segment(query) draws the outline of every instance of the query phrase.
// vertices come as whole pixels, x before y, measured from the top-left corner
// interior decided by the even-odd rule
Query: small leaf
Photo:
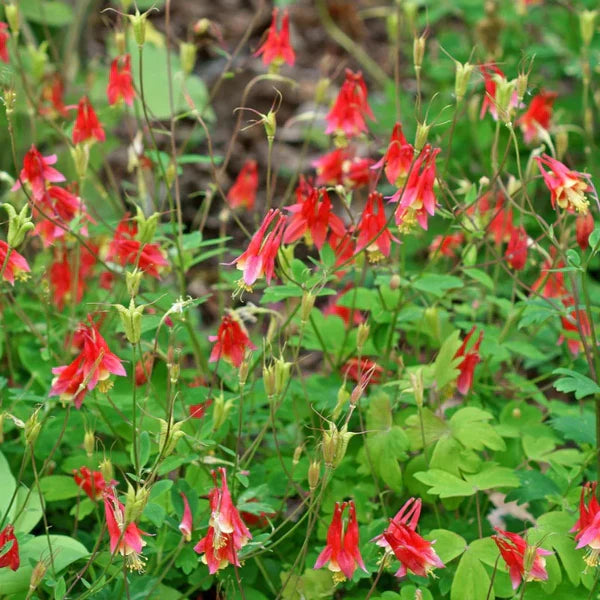
[[[587,376],[572,370],[564,368],[558,368],[553,371],[553,374],[566,375],[558,379],[553,384],[556,390],[565,393],[575,392],[575,398],[579,400],[587,396],[600,393],[600,386]]]

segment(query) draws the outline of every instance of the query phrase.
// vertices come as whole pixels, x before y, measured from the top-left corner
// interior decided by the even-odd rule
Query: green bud
[[[26,422],[25,421],[24,432],[25,438],[27,445],[34,446],[37,439],[39,435],[41,428],[41,424],[38,419],[38,414],[40,409],[38,407],[34,412]]]
[[[518,101],[520,104],[527,90],[528,82],[528,73],[519,73],[516,80],[516,88]]]
[[[110,459],[105,457],[99,464],[99,469],[103,476],[105,481],[108,482],[112,481],[114,477],[114,471],[112,463]]]
[[[222,393],[214,398],[213,409],[213,431],[218,430],[223,424],[227,418],[232,408],[233,404],[232,400],[225,401],[223,394]]]
[[[364,345],[368,339],[370,331],[370,327],[368,323],[359,323],[357,330],[357,339],[356,341],[358,353],[361,354],[363,349]]]
[[[461,64],[458,60],[455,64],[455,94],[457,102],[460,102],[464,97],[466,93],[473,69],[473,65],[468,62]]]
[[[263,117],[263,121],[268,141],[272,142],[274,139],[277,127],[276,118],[276,112],[270,111]]]
[[[328,78],[321,78],[318,82],[316,86],[315,93],[315,103],[320,104],[324,102],[327,96],[327,92],[332,81]]]
[[[178,441],[185,433],[181,430],[182,422],[174,423],[172,419],[170,425],[164,419],[159,419],[160,425],[159,443],[160,455],[164,458],[170,455],[174,450]]]
[[[32,66],[32,75],[37,81],[41,81],[45,73],[47,62],[48,64],[47,46],[48,46],[47,42],[42,42],[37,48],[31,44],[27,46],[27,49],[31,58]]]
[[[147,19],[147,13],[140,14],[139,10],[136,9],[136,15],[128,15],[133,28],[134,34],[135,39],[138,46],[141,47],[144,45],[146,37]]]
[[[329,422],[329,430],[323,432],[322,449],[324,461],[326,466],[332,468],[338,467],[345,455],[349,441],[354,434],[348,431],[345,424],[340,431],[333,422]]]
[[[138,294],[140,283],[142,278],[143,272],[136,268],[133,272],[127,271],[125,275],[126,281],[126,286],[129,294],[132,299]]]
[[[80,143],[71,148],[71,156],[79,179],[84,180],[87,174],[89,161],[89,144],[85,143]]]
[[[128,308],[121,305],[115,305],[118,311],[125,330],[126,337],[131,344],[135,344],[139,343],[141,336],[141,328],[142,316],[145,306],[145,305],[136,306],[132,297]]]
[[[299,462],[303,451],[303,447],[301,446],[297,446],[294,451],[293,458],[293,465],[296,466]]]
[[[126,523],[131,523],[136,521],[141,515],[148,501],[150,492],[147,488],[141,487],[136,492],[129,482],[127,482],[128,488],[126,495],[125,510],[124,518]]]
[[[195,44],[185,42],[180,43],[180,59],[183,71],[185,75],[189,75],[193,70],[195,65],[197,53],[197,49]]]
[[[10,116],[14,112],[14,108],[16,101],[17,96],[14,88],[11,87],[6,89],[4,93],[4,102],[7,115]]]
[[[473,244],[468,244],[465,248],[462,253],[462,261],[464,266],[466,267],[475,265],[477,261],[477,247]]]
[[[83,445],[85,450],[88,457],[92,457],[94,452],[95,446],[95,434],[93,430],[87,430],[86,428],[84,435],[84,440]]]
[[[154,237],[160,216],[160,213],[154,213],[146,218],[141,208],[137,205],[136,209],[137,213],[134,218],[138,225],[138,233],[136,237],[142,244],[150,243]]]
[[[312,461],[309,465],[308,472],[308,478],[309,488],[311,492],[315,490],[318,485],[320,478],[320,462],[316,461]]]
[[[417,129],[415,139],[415,151],[420,152],[426,144],[429,133],[432,124],[421,123],[417,123]]]
[[[117,49],[118,54],[121,55],[125,54],[127,52],[126,45],[126,37],[124,31],[115,31],[115,45]]]
[[[265,366],[263,368],[263,384],[267,395],[270,399],[276,395],[276,388],[275,369],[274,365]]]
[[[580,30],[581,36],[584,47],[589,47],[595,32],[595,22],[598,12],[597,10],[584,10],[579,14]]]
[[[417,37],[415,36],[413,43],[413,61],[414,67],[417,72],[420,71],[422,64],[425,52],[426,44],[426,39],[424,35]]]
[[[306,323],[314,306],[315,301],[315,297],[311,292],[304,291],[302,298],[300,314],[302,323]]]
[[[281,357],[275,361],[274,366],[274,372],[275,394],[280,395],[284,392],[290,377],[290,370],[293,363],[285,362]]]
[[[14,249],[20,246],[23,242],[28,231],[34,230],[34,224],[32,223],[28,205],[24,205],[20,212],[18,214],[12,205],[8,203],[4,203],[2,206],[8,214],[9,218],[9,222],[7,238],[7,243],[9,247]]]
[[[348,401],[350,397],[350,393],[346,389],[343,384],[338,390],[337,396],[337,400],[336,405],[332,413],[332,418],[337,419],[340,415],[342,410]]]
[[[5,6],[5,12],[6,18],[9,24],[11,31],[13,35],[18,36],[20,27],[20,22],[18,6],[14,3],[10,3]]]
[[[495,100],[497,107],[499,117],[504,123],[508,123],[510,120],[510,113],[512,97],[515,91],[516,81],[514,80],[509,81],[505,78],[497,77]]]
[[[416,404],[420,409],[423,405],[424,392],[423,371],[421,367],[414,373],[410,373],[409,377],[411,382]]]

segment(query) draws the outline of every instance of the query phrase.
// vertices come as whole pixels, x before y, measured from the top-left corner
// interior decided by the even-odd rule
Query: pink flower
[[[326,116],[327,127],[325,133],[342,133],[347,137],[352,137],[367,131],[365,116],[373,120],[375,119],[368,102],[368,92],[361,72],[354,73],[350,69],[346,69],[346,77],[334,105]]]
[[[115,58],[111,64],[107,94],[109,104],[114,106],[121,98],[127,104],[131,106],[135,95],[131,73],[130,54]]]
[[[597,482],[588,482],[582,487],[579,508],[580,513],[579,518],[571,530],[571,532],[576,532],[575,539],[578,543],[576,547],[578,549],[588,546],[588,551],[584,559],[587,565],[591,567],[596,567],[600,562],[600,507],[596,495]],[[586,495],[589,495],[588,504],[585,503]]]
[[[274,274],[275,260],[280,246],[285,224],[285,218],[278,209],[270,209],[259,229],[252,238],[246,250],[230,264],[236,264],[237,268],[243,271],[242,286],[251,291],[253,285],[260,277],[264,276],[269,284]],[[277,217],[274,227],[267,233],[268,228]]]
[[[414,158],[415,151],[413,146],[407,142],[402,130],[402,124],[396,123],[393,129],[390,141],[387,149],[380,161],[373,165],[372,169],[378,169],[385,165],[385,174],[390,184],[400,187],[404,184]]]
[[[1,277],[12,285],[14,285],[15,278],[19,279],[23,279],[27,276],[25,274],[30,272],[30,268],[25,258],[15,250],[8,247],[8,244],[4,241],[0,239],[0,269],[5,268]]]
[[[480,332],[477,340],[469,351],[465,350],[476,329],[475,324],[470,331],[465,337],[461,345],[453,358],[463,357],[458,366],[460,373],[457,379],[457,388],[460,393],[464,395],[468,393],[472,385],[475,367],[481,360],[479,353],[480,344],[483,338],[483,331]]]
[[[586,175],[582,173],[570,170],[562,163],[546,154],[535,158],[546,185],[551,193],[551,201],[553,209],[557,206],[570,212],[576,212],[582,214],[587,214],[589,207],[589,202],[584,194],[591,189],[586,179]],[[543,167],[545,166],[550,170],[547,172]]]
[[[336,501],[333,517],[327,533],[326,546],[317,558],[314,568],[319,569],[328,563],[328,568],[333,574],[333,579],[336,583],[352,578],[357,565],[367,573],[359,548],[359,534],[354,501],[340,503]],[[348,521],[344,532],[342,516],[347,506],[349,510]]]
[[[31,188],[34,200],[39,201],[41,200],[46,188],[46,183],[53,183],[65,181],[65,176],[49,165],[56,164],[57,159],[57,155],[42,156],[33,144],[30,149],[26,154],[23,160],[23,167],[20,173],[20,178],[11,189],[12,192],[20,189],[22,182],[28,182]]]
[[[221,476],[221,490],[217,486],[217,475],[213,470],[212,474],[216,485],[209,494],[209,501],[211,513],[207,535],[199,541],[194,548],[195,553],[203,554],[201,560],[208,565],[209,573],[213,574],[220,569],[225,567],[229,564],[240,565],[237,553],[252,537],[248,529],[243,522],[233,503],[227,485],[225,468],[218,468]]]
[[[366,248],[370,262],[375,262],[389,256],[391,247],[391,242],[394,238],[387,227],[387,218],[385,214],[383,203],[383,196],[379,192],[375,191],[369,194],[366,204],[357,227],[359,233],[356,248],[357,253]]]
[[[221,358],[225,359],[238,369],[241,365],[247,349],[255,350],[256,346],[250,340],[243,324],[234,315],[225,315],[223,317],[216,336],[209,336],[210,342],[216,342],[212,350],[210,357],[209,362],[213,362],[217,361]]]
[[[193,526],[192,516],[190,507],[187,498],[183,492],[180,492],[184,507],[182,519],[180,525],[179,523],[179,528],[186,542],[191,541]]]
[[[585,251],[589,246],[589,237],[593,231],[595,226],[594,219],[591,212],[586,213],[588,214],[579,214],[576,219],[576,240],[581,249]]]
[[[451,257],[456,257],[456,251],[461,247],[465,240],[464,234],[460,232],[452,234],[444,235],[439,235],[434,238],[429,246],[429,253],[431,257],[437,252],[444,256]]]
[[[265,65],[269,65],[273,63],[278,66],[285,62],[293,67],[295,60],[295,53],[290,43],[289,22],[289,15],[287,10],[284,10],[282,19],[281,30],[277,31],[277,21],[278,9],[274,8],[272,14],[272,21],[265,41],[253,56],[258,56],[262,54],[262,60]]]

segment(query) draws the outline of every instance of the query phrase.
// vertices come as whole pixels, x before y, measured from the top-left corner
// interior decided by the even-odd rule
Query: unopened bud
[[[276,115],[274,111],[270,111],[264,116],[263,121],[268,141],[272,142],[274,139],[277,127],[276,119]]]
[[[136,237],[138,241],[143,244],[150,243],[154,237],[160,216],[160,213],[154,213],[150,216],[146,218],[140,207],[136,207],[137,213],[135,219],[138,226],[138,232]]]
[[[473,69],[473,65],[467,62],[463,64],[457,61],[455,64],[455,94],[457,102],[460,102],[464,97],[466,93]]]
[[[170,162],[165,171],[165,182],[167,187],[171,187],[176,178],[177,174],[177,166],[172,162]]]
[[[174,423],[172,418],[170,424],[166,421],[162,419],[159,419],[160,424],[159,443],[160,455],[164,458],[170,455],[174,450],[178,441],[185,433],[181,430],[182,423],[180,422]]]
[[[501,78],[497,78],[495,100],[497,107],[499,118],[506,123],[510,121],[510,115],[511,103],[516,84],[515,80],[508,81],[506,78]]]
[[[27,46],[27,49],[31,58],[31,72],[35,80],[41,81],[46,71],[46,66],[48,62],[47,47],[48,46],[47,42],[43,42],[37,47],[31,44]]]
[[[348,432],[346,424],[340,431],[334,423],[330,422],[328,431],[323,431],[322,446],[323,457],[326,466],[332,468],[338,467],[345,455],[349,441],[353,434]]]
[[[579,15],[580,30],[583,46],[587,48],[590,44],[594,35],[595,29],[595,22],[598,12],[597,10],[583,10]]]
[[[105,481],[108,482],[112,481],[114,477],[114,471],[112,463],[110,459],[105,457],[99,464],[99,469]]]
[[[92,457],[95,449],[95,434],[93,430],[86,430],[84,434],[84,441],[83,445],[85,450],[88,457]]]
[[[136,268],[133,272],[126,271],[125,275],[127,291],[132,299],[137,296],[143,273],[142,271]]]
[[[399,275],[398,274],[394,274],[390,279],[390,281],[389,285],[391,290],[398,290],[401,284],[401,279]]]
[[[16,248],[22,244],[25,238],[26,233],[34,228],[29,211],[29,207],[26,203],[18,214],[10,203],[4,203],[2,206],[8,214],[9,218],[9,222],[7,238],[7,243],[10,248]]]
[[[85,179],[88,170],[89,160],[89,144],[83,144],[79,143],[70,149],[71,155],[76,171],[78,178],[81,180]]]
[[[274,365],[275,377],[275,394],[279,396],[284,392],[287,386],[290,376],[290,372],[292,363],[286,362],[281,358],[280,358],[275,361]]]
[[[359,323],[357,330],[357,341],[356,339],[357,349],[358,353],[361,354],[363,349],[364,345],[368,339],[370,331],[370,326],[366,323]]]
[[[332,413],[332,418],[337,419],[341,413],[342,410],[348,401],[350,397],[350,393],[346,389],[343,383],[338,390],[337,396],[337,400],[336,405]]]
[[[512,410],[511,415],[513,418],[518,419],[520,418],[522,414],[520,408],[516,407]]]
[[[275,370],[274,365],[265,366],[263,368],[263,383],[266,393],[269,398],[273,397],[276,393]]]
[[[427,142],[428,137],[431,126],[431,124],[421,123],[417,123],[417,127],[415,139],[415,150],[419,153],[421,151]]]
[[[304,291],[302,298],[300,314],[302,323],[306,323],[314,306],[315,301],[315,297],[311,292]]]
[[[422,64],[425,52],[426,43],[426,39],[424,35],[414,38],[413,45],[413,61],[414,67],[417,72],[420,71]]]
[[[528,73],[523,72],[518,74],[516,82],[516,87],[517,97],[519,104],[521,103],[525,94],[527,90],[528,84]]]
[[[180,376],[180,349],[177,349],[174,354],[173,360],[168,360],[167,367],[169,376],[169,380],[172,385],[176,385],[178,381]]]
[[[136,9],[136,15],[128,15],[133,28],[134,34],[135,39],[138,46],[141,47],[144,45],[146,37],[146,25],[147,13],[140,14],[139,10]]]
[[[316,86],[315,93],[315,103],[320,104],[324,102],[326,98],[328,89],[329,89],[331,82],[329,78],[321,78],[318,82]]]
[[[115,44],[117,51],[119,55],[124,55],[126,52],[126,37],[124,31],[117,31],[115,34]]]
[[[424,391],[423,372],[420,367],[416,372],[408,374],[410,379],[417,407],[421,408],[423,405]]]
[[[9,116],[13,113],[16,102],[16,94],[15,89],[11,87],[5,90],[3,99],[4,101],[6,111],[8,116]]]
[[[241,386],[245,385],[249,372],[250,367],[250,363],[249,356],[245,356],[239,368],[238,373],[238,381]]]
[[[31,574],[29,586],[30,591],[34,592],[43,580],[47,570],[47,565],[44,559],[38,561],[33,570]]]
[[[125,511],[124,517],[126,523],[131,523],[136,521],[141,516],[148,501],[150,492],[147,488],[141,487],[136,492],[128,481],[128,489],[126,494]]]
[[[180,57],[183,73],[188,76],[193,70],[195,65],[197,53],[197,49],[195,44],[185,42],[180,43]]]
[[[213,407],[213,431],[218,430],[223,424],[227,418],[230,412],[233,405],[232,400],[225,401],[223,394],[222,393],[214,398]]]
[[[145,307],[145,305],[135,306],[134,300],[132,297],[128,308],[121,305],[114,305],[117,309],[123,325],[127,339],[131,344],[135,344],[139,343],[141,336],[142,315]]]
[[[38,419],[38,414],[40,409],[38,407],[30,417],[25,423],[24,432],[26,443],[31,446],[34,446],[37,439],[39,435],[41,428],[41,424]]]
[[[301,446],[297,446],[294,451],[293,458],[293,465],[296,466],[299,462],[303,451],[303,447]]]
[[[18,6],[14,3],[10,3],[5,6],[5,15],[10,27],[11,31],[13,35],[18,36],[20,27],[20,22]]]
[[[208,32],[211,27],[211,21],[206,18],[201,18],[194,24],[193,29],[194,33],[200,36],[204,35]]]
[[[312,461],[308,468],[308,478],[309,488],[311,492],[317,488],[320,478],[320,462],[316,461]]]

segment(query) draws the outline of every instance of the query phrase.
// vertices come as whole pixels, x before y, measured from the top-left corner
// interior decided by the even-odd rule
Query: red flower
[[[5,241],[0,240],[0,269],[4,268],[2,276],[3,279],[13,285],[14,285],[15,278],[20,279],[25,279],[25,273],[30,272],[30,268],[25,258],[14,249],[10,249]]]
[[[258,56],[262,54],[262,60],[265,65],[269,65],[273,63],[278,67],[285,62],[293,67],[295,60],[295,53],[290,43],[289,22],[289,15],[287,10],[284,9],[280,31],[277,30],[277,21],[278,9],[274,8],[272,14],[272,21],[265,41],[253,56]]]
[[[561,315],[561,320],[563,331],[557,341],[557,345],[566,341],[568,347],[573,356],[577,356],[583,348],[583,343],[581,340],[581,336],[587,337],[591,335],[591,328],[588,315],[586,311],[582,309],[569,310],[566,315]],[[576,300],[568,294],[562,301],[565,307],[573,306]]]
[[[470,331],[465,337],[461,345],[454,356],[454,358],[463,357],[462,361],[457,365],[460,373],[457,379],[457,388],[460,393],[464,395],[468,393],[472,385],[474,372],[476,366],[481,360],[479,353],[480,344],[483,338],[483,331],[480,332],[477,340],[467,353],[466,348],[470,340],[476,329],[475,324]]]
[[[113,555],[118,551],[124,558],[126,566],[131,570],[142,572],[144,568],[143,558],[140,555],[146,543],[142,538],[142,535],[149,535],[139,529],[136,524],[132,522],[125,526],[125,507],[118,499],[114,489],[108,488],[104,495],[104,503],[106,520],[110,541],[110,550]]]
[[[567,296],[568,292],[564,283],[564,273],[556,270],[565,267],[564,261],[554,261],[555,251],[552,247],[551,258],[545,261],[542,267],[540,275],[532,286],[532,290],[535,292],[541,289],[541,295],[545,298],[561,298]]]
[[[105,387],[110,374],[122,376],[127,375],[119,358],[110,351],[104,339],[98,331],[95,324],[91,320],[89,325],[81,323],[78,328],[77,335],[83,340],[83,346],[80,354],[73,362],[68,365],[53,368],[51,373],[55,374],[49,396],[60,396],[61,402],[72,401],[79,410],[88,391],[93,390],[99,382]]]
[[[4,22],[0,22],[0,59],[5,63],[9,63],[9,57],[7,45],[10,35],[8,31],[8,25]]]
[[[328,531],[326,545],[324,549],[317,558],[314,568],[318,569],[328,563],[328,569],[333,572],[333,579],[336,583],[352,578],[357,565],[367,573],[359,548],[359,534],[354,501],[340,503],[336,502],[333,516]],[[344,533],[342,515],[348,505],[349,511],[348,522]]]
[[[339,148],[323,155],[323,156],[312,162],[312,166],[316,169],[317,174],[316,185],[336,185],[342,183],[345,162],[352,159],[352,154],[347,148]]]
[[[487,110],[495,120],[498,120],[498,115],[496,101],[496,89],[497,85],[496,78],[500,78],[505,79],[505,75],[494,63],[486,65],[481,65],[480,70],[484,79],[485,92],[479,118],[483,118]],[[518,104],[518,98],[515,90],[511,98],[510,107],[516,107]]]
[[[341,265],[353,263],[353,258],[355,254],[354,243],[352,237],[351,232],[345,232],[343,236],[339,236],[332,230],[330,233],[328,242],[333,250],[336,257],[335,268],[335,273],[340,279],[346,274],[346,270],[340,270]]]
[[[142,359],[137,362],[135,368],[135,382],[136,386],[140,386],[145,384],[152,373],[154,361],[154,356],[152,352],[144,352]]]
[[[325,133],[342,133],[348,137],[352,137],[367,131],[365,117],[376,120],[368,103],[368,92],[361,72],[354,73],[350,69],[346,69],[346,77],[334,105],[326,116],[327,126]]]
[[[600,562],[600,517],[598,516],[600,512],[600,507],[596,495],[597,482],[588,482],[582,487],[580,499],[580,514],[579,518],[571,530],[571,532],[577,532],[575,538],[578,543],[576,547],[578,549],[588,546],[588,551],[584,559],[587,565],[591,567],[596,567]],[[586,507],[585,498],[588,493],[590,496]]]
[[[578,214],[576,221],[576,239],[579,246],[584,251],[589,247],[589,237],[595,226],[594,219],[590,211],[586,214]]]
[[[56,164],[57,159],[56,155],[42,156],[33,144],[30,149],[26,154],[23,160],[23,168],[20,173],[20,178],[11,189],[12,192],[20,189],[22,182],[28,182],[31,188],[34,200],[40,201],[45,191],[47,182],[53,183],[65,181],[65,176],[49,165]]]
[[[49,82],[45,84],[42,90],[42,101],[46,105],[41,105],[38,112],[42,115],[50,115],[51,117],[58,115],[65,117],[69,114],[67,108],[64,104],[63,98],[64,92],[64,84],[60,74],[54,74]]]
[[[207,410],[213,403],[213,399],[209,399],[204,402],[199,403],[194,405],[190,405],[189,410],[190,418],[198,419],[202,419],[205,415]]]
[[[76,119],[72,135],[73,145],[92,140],[96,140],[102,143],[105,139],[105,133],[92,106],[87,97],[82,97],[79,102]]]
[[[342,368],[342,374],[352,379],[357,383],[361,383],[366,373],[370,373],[368,383],[379,383],[382,375],[384,371],[383,368],[374,361],[365,357],[358,359],[355,357],[348,360]]]
[[[354,157],[354,158],[343,163],[343,172],[342,183],[346,188],[355,189],[359,187],[368,185],[374,180],[375,176],[374,172],[372,170],[373,160],[369,158],[364,158]]]
[[[135,95],[131,72],[131,55],[127,54],[116,58],[112,61],[109,77],[109,82],[107,88],[107,95],[109,104],[113,105],[121,99],[127,104],[131,106]]]
[[[553,209],[557,206],[570,212],[576,212],[582,214],[587,214],[589,207],[589,202],[585,196],[585,192],[589,191],[590,187],[586,179],[586,175],[582,173],[570,170],[561,162],[543,153],[542,157],[535,157],[541,173],[547,186],[551,193],[551,201]],[[550,171],[546,171],[543,166],[549,167]]]
[[[20,565],[19,549],[17,540],[14,534],[14,528],[10,523],[0,532],[0,568],[5,567],[9,567],[12,571],[17,571]],[[12,543],[9,549],[8,544],[12,542]]]
[[[327,191],[323,188],[317,189],[307,184],[299,185],[296,191],[297,202],[286,208],[291,214],[283,239],[285,244],[291,243],[299,239],[302,235],[306,235],[306,240],[309,245],[314,242],[315,246],[320,250],[325,242],[329,227],[339,236],[343,236],[346,230],[343,221],[331,211],[331,202]]]
[[[505,257],[509,265],[516,270],[520,270],[524,268],[527,260],[528,241],[528,237],[525,229],[522,227],[513,227],[510,239],[505,253]]]
[[[243,271],[242,286],[251,291],[251,287],[257,279],[264,275],[269,284],[273,276],[275,259],[280,246],[285,224],[285,217],[276,209],[270,209],[259,229],[252,238],[245,252],[229,264],[235,263],[238,269]],[[269,226],[278,217],[272,230],[267,233]]]
[[[416,220],[423,229],[428,229],[428,215],[433,216],[436,205],[436,198],[433,190],[436,174],[435,159],[441,149],[433,149],[428,143],[414,163],[412,170],[404,188],[397,191],[391,198],[391,202],[399,202],[396,211],[396,224],[404,230],[411,228]]]
[[[404,184],[414,158],[414,147],[408,143],[403,133],[401,123],[396,123],[394,127],[388,147],[383,157],[371,168],[378,169],[385,165],[385,174],[390,184],[400,187]]]
[[[231,208],[243,207],[252,210],[254,206],[258,185],[258,173],[257,162],[254,160],[247,160],[238,175],[235,182],[230,189],[227,195],[227,200]]]
[[[369,194],[366,204],[357,227],[359,233],[356,248],[357,253],[366,248],[370,262],[376,262],[385,257],[389,257],[391,246],[391,242],[394,238],[387,227],[387,220],[384,209],[383,202],[383,196],[379,192],[375,191]]]
[[[209,573],[213,574],[220,569],[225,567],[229,564],[240,565],[237,553],[252,537],[248,529],[243,522],[233,503],[227,485],[225,468],[219,468],[221,479],[221,490],[217,486],[217,477],[214,471],[212,473],[215,485],[209,494],[209,501],[211,513],[207,535],[199,541],[194,548],[197,553],[202,554],[201,560],[208,565]]]
[[[557,95],[556,93],[543,91],[532,98],[529,106],[526,111],[517,121],[521,128],[526,143],[534,143],[538,141],[540,129],[548,130],[552,113],[552,108]]]
[[[528,566],[527,571],[524,563],[526,554],[529,555],[530,550],[532,549],[522,537],[517,534],[505,531],[495,527],[495,529],[499,535],[493,535],[492,538],[498,547],[505,562],[508,567],[513,589],[516,590],[522,581],[544,581],[548,579],[548,575],[545,568],[545,557],[554,553],[541,548],[534,548],[533,560],[532,565]]]
[[[431,257],[438,252],[444,256],[451,257],[456,257],[456,252],[462,245],[465,239],[463,233],[458,232],[453,234],[443,235],[439,235],[434,238],[429,247],[429,253]]]
[[[250,340],[244,326],[233,314],[223,316],[216,336],[209,336],[210,342],[216,342],[212,350],[210,357],[209,362],[214,362],[223,358],[237,368],[241,366],[243,360],[247,349],[255,350],[256,346]]]
[[[193,523],[191,511],[187,498],[183,492],[180,492],[184,507],[182,519],[179,525],[179,528],[186,542],[191,541],[193,527]]]
[[[49,279],[53,292],[53,300],[58,309],[62,311],[66,302],[73,302],[73,291],[75,291],[75,302],[80,303],[86,288],[87,282],[96,263],[96,257],[86,247],[80,247],[79,252],[79,256],[75,256],[73,251],[70,256],[64,249],[55,252],[54,259],[49,270]],[[72,272],[76,264],[79,267],[76,276]]]
[[[129,219],[129,215],[126,214],[116,228],[114,237],[109,247],[107,258],[116,262],[123,266],[126,264],[134,265],[151,276],[158,279],[162,270],[168,266],[168,262],[162,250],[158,244],[154,243],[147,243],[142,245],[140,241],[134,238],[138,232],[138,227],[136,222]]]
[[[387,553],[393,553],[401,564],[395,575],[399,577],[404,577],[408,571],[425,578],[434,568],[441,568],[445,566],[431,546],[435,542],[428,542],[417,533],[416,529],[421,510],[421,499],[410,498],[390,522],[388,528],[381,534],[372,540],[379,546],[383,547]]]
[[[101,472],[99,471],[90,471],[87,467],[83,466],[79,470],[75,469],[73,471],[73,476],[78,487],[84,491],[91,500],[95,501],[102,498],[107,487],[107,484]]]

